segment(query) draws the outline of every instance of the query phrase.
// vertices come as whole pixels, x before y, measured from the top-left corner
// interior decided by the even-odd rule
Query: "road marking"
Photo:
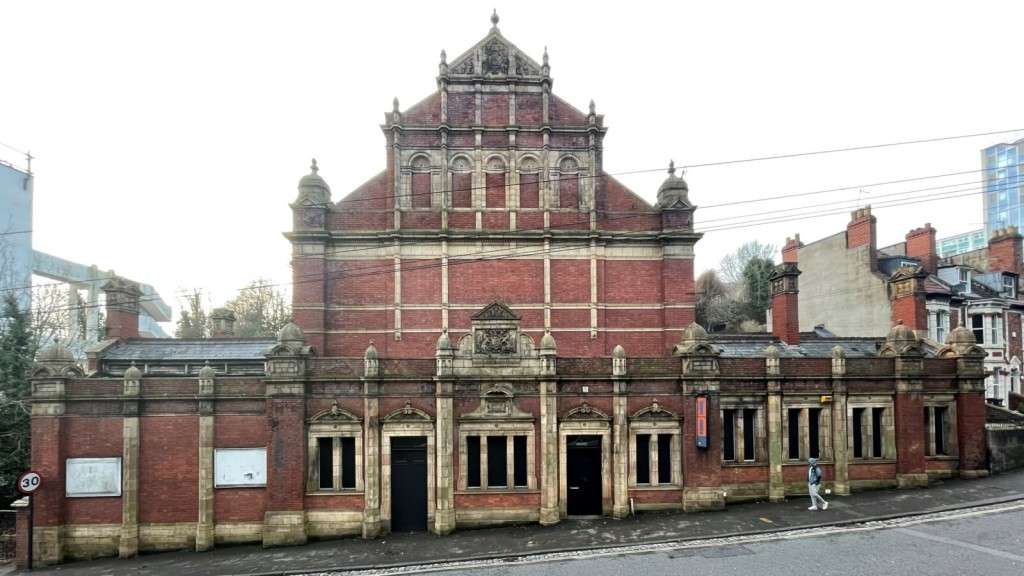
[[[871,521],[842,526],[826,526],[788,530],[742,536],[725,536],[689,541],[676,541],[659,543],[624,545],[615,547],[544,553],[522,556],[511,556],[485,560],[455,560],[377,569],[331,570],[306,573],[301,576],[392,576],[460,570],[479,570],[520,565],[538,564],[659,552],[692,550],[699,553],[699,549],[828,536],[841,534],[904,528],[909,526],[1020,510],[1024,510],[1024,503],[1017,501],[1006,503],[878,521]],[[1009,554],[998,551],[985,549],[990,553]],[[1024,559],[1010,554],[1014,560]]]
[[[931,534],[907,528],[897,528],[896,531],[919,538],[932,541],[964,548],[1011,560],[1024,562],[1024,556],[1022,556],[996,549],[954,539]]]

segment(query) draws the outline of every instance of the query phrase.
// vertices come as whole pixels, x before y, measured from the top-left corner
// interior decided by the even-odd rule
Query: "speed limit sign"
[[[26,495],[35,492],[40,486],[42,482],[42,478],[39,473],[32,471],[24,472],[18,479],[17,486],[18,491]]]

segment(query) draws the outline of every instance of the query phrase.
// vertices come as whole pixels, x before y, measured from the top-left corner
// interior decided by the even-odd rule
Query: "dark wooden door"
[[[600,515],[602,510],[601,436],[567,436],[567,511],[569,515]]]
[[[391,532],[421,531],[427,529],[427,445],[425,437],[391,437]]]

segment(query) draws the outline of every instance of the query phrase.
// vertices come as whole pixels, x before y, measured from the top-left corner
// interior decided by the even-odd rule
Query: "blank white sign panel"
[[[66,460],[66,497],[90,497],[121,496],[121,478],[122,458],[71,458]]]
[[[214,463],[215,487],[246,486],[266,486],[266,448],[224,448],[215,450]]]

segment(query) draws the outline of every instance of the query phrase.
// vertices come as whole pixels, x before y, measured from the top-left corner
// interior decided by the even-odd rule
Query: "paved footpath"
[[[130,560],[109,559],[71,563],[32,573],[74,576],[87,575],[174,576],[271,575],[408,565],[442,561],[518,556],[548,552],[697,539],[853,523],[1024,499],[1024,470],[977,480],[947,480],[925,489],[860,492],[847,497],[832,497],[828,511],[808,511],[806,497],[793,498],[781,503],[731,504],[726,510],[696,514],[670,513],[645,513],[626,519],[568,520],[551,527],[531,525],[461,531],[442,537],[426,534],[393,534],[377,540],[352,538],[311,543],[306,546],[263,550],[259,545],[224,547],[206,553],[176,552],[144,555]]]

